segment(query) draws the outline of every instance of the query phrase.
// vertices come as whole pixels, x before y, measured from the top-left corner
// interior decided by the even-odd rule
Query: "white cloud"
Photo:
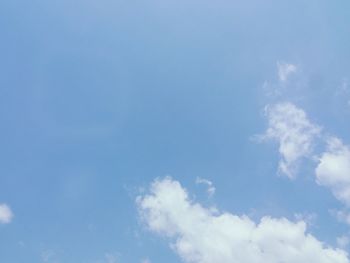
[[[207,192],[210,197],[214,195],[216,190],[216,189],[212,182],[209,180],[203,178],[197,177],[196,180],[196,184],[203,184],[207,186],[208,188],[207,187]]]
[[[286,82],[291,74],[297,72],[297,68],[295,65],[286,63],[284,62],[277,62],[278,76],[280,81],[282,82]]]
[[[344,203],[348,206],[350,206],[350,148],[342,143],[340,139],[333,137],[327,140],[328,147],[326,152],[324,152],[320,158],[319,163],[316,169],[317,182],[321,185],[325,186],[331,189],[332,192],[336,198]]]
[[[291,178],[295,177],[298,162],[301,158],[310,156],[312,149],[314,138],[319,135],[321,130],[320,127],[310,122],[305,112],[291,103],[285,102],[286,103],[281,103],[271,106],[266,106],[266,115],[268,119],[268,128],[266,132],[262,137],[262,139],[272,139],[279,142],[279,151],[281,155],[281,159],[279,163],[279,171]]]
[[[13,213],[11,209],[8,205],[4,204],[0,204],[0,224],[6,224],[11,222],[13,218]]]
[[[228,213],[214,213],[210,210],[190,200],[186,191],[178,182],[168,177],[162,180],[156,180],[152,185],[150,194],[138,197],[137,202],[141,216],[151,231],[169,238],[172,247],[178,254],[184,262],[193,263],[274,263],[350,263],[345,251],[328,247],[311,235],[306,232],[306,223],[302,221],[292,222],[284,218],[279,219],[265,217],[257,224],[246,216],[239,216]]]
[[[272,139],[279,143],[279,150],[281,157],[279,164],[279,171],[291,178],[294,178],[298,169],[298,164],[302,158],[308,157],[312,156],[317,165],[315,169],[316,181],[319,185],[327,187],[339,201],[346,205],[347,208],[340,211],[332,211],[332,213],[340,222],[344,222],[350,225],[350,212],[346,211],[350,209],[350,146],[345,145],[338,137],[328,137],[323,134],[320,127],[309,120],[305,112],[291,103],[286,102],[266,107],[266,114],[268,121],[268,128],[265,134],[257,137],[261,140]],[[313,154],[313,147],[315,143],[320,144],[327,143],[327,149],[316,158]]]

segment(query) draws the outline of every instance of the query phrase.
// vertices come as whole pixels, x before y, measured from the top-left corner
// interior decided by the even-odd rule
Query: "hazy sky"
[[[30,1],[1,0],[0,8],[0,262],[13,263],[244,263],[350,263],[350,235],[350,2],[346,1],[208,0],[178,1],[155,0],[144,1],[124,0],[34,0]]]

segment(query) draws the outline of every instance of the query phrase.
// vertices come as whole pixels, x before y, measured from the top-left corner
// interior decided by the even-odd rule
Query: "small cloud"
[[[278,97],[282,95],[282,90],[280,86],[281,85],[277,85],[274,83],[270,83],[272,82],[265,81],[262,85],[262,90],[266,97],[269,98],[269,99]]]
[[[296,213],[294,216],[297,221],[303,221],[309,226],[314,226],[317,219],[317,214],[313,213]]]
[[[7,224],[11,222],[14,216],[12,211],[10,207],[8,205],[4,204],[0,204],[0,224]]]
[[[116,263],[120,261],[118,260],[120,256],[119,253],[106,253],[105,256],[105,262],[108,263]]]
[[[341,83],[339,87],[336,92],[336,95],[343,95],[345,94],[350,95],[350,89],[348,81],[346,78],[344,78]]]
[[[147,258],[142,260],[141,259],[141,263],[151,263],[151,261]]]
[[[335,217],[339,222],[345,223],[350,225],[350,215],[347,211],[343,210],[331,210],[329,211],[331,215]]]
[[[282,82],[286,82],[291,74],[297,72],[297,66],[295,66],[295,65],[283,62],[277,62],[278,76],[280,81]]]
[[[55,251],[51,250],[46,250],[41,253],[41,258],[42,262],[46,263],[51,262],[55,259],[56,255]]]
[[[348,246],[350,241],[349,239],[350,238],[344,235],[339,237],[338,237],[336,241],[337,241],[337,245],[341,248],[344,249]]]
[[[208,180],[203,178],[197,177],[196,180],[196,184],[203,184],[207,186],[208,188],[207,187],[207,192],[210,197],[214,195],[216,190],[216,189],[211,181]]]
[[[268,120],[268,128],[264,134],[255,138],[262,140],[273,140],[279,142],[279,152],[281,156],[279,164],[279,172],[284,175],[288,176],[290,178],[294,178],[297,171],[299,161],[303,158],[311,156],[315,138],[320,136],[321,129],[318,125],[314,124],[309,120],[307,115],[304,111],[293,104],[288,102],[284,102],[271,106],[267,106],[265,109],[266,116]]]
[[[350,86],[349,81],[345,78],[344,78],[341,83],[337,88],[335,93],[335,97],[338,104],[340,100],[345,103],[348,108],[350,105]]]
[[[284,97],[289,94],[290,94],[288,90],[287,89],[289,82],[290,79],[293,74],[299,73],[299,69],[296,65],[288,63],[278,61],[277,64],[277,81],[264,81],[261,88],[264,94],[269,100]],[[302,79],[298,78],[296,82],[293,81],[293,92],[292,94],[296,95],[296,89],[302,87],[300,86],[302,83]]]

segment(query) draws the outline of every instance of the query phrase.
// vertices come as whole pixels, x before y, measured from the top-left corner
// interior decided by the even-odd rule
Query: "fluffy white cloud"
[[[8,205],[4,204],[0,204],[0,223],[5,224],[6,224],[11,222],[13,218],[13,213],[11,209]]]
[[[246,216],[239,216],[228,213],[216,213],[190,200],[186,191],[178,182],[168,177],[162,180],[157,180],[151,185],[150,194],[138,197],[137,202],[141,216],[151,231],[169,238],[172,247],[185,262],[192,263],[279,263],[349,263],[348,255],[343,250],[327,247],[310,234],[306,233],[306,222],[300,221],[295,223],[284,218],[276,219],[269,217],[263,217],[258,225]]]
[[[291,178],[295,177],[298,161],[302,158],[310,155],[315,137],[319,135],[321,130],[320,127],[310,122],[305,112],[291,103],[285,102],[286,103],[281,103],[271,106],[266,106],[266,115],[268,119],[268,128],[266,132],[262,137],[262,139],[272,139],[279,142],[279,151],[281,155],[281,159],[279,163],[279,171]]]
[[[316,169],[317,182],[321,185],[329,187],[336,198],[344,203],[348,206],[350,206],[350,150],[348,146],[344,145],[340,139],[333,137],[328,140],[327,145],[328,143],[327,151],[323,153],[320,158],[319,163]]]
[[[277,62],[278,76],[280,81],[283,82],[287,81],[290,75],[296,72],[297,71],[297,67],[295,65],[282,62]]]

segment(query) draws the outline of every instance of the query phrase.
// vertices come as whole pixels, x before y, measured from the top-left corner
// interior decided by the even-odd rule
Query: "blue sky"
[[[350,196],[350,150],[350,58],[350,3],[346,1],[256,1],[196,1],[127,1],[121,0],[31,1],[5,0],[0,2],[0,146],[0,262],[95,263],[133,263],[192,262],[197,263],[236,262],[234,244],[226,244],[233,254],[219,259],[215,249],[204,248],[184,230],[183,222],[169,216],[169,206],[196,204],[210,215],[208,220],[227,214],[247,217],[258,225],[264,215],[276,220],[286,219],[289,223],[281,229],[295,231],[297,222],[304,222],[308,229],[300,234],[303,241],[309,233],[326,247],[349,252]],[[176,195],[186,189],[189,197],[157,208],[146,201],[154,200],[162,204],[163,188]],[[162,225],[155,224],[153,213],[173,219]],[[186,253],[177,246],[184,240],[192,246]],[[216,227],[207,225],[215,237],[221,240]],[[216,193],[208,194],[207,189],[209,181]],[[350,262],[345,257],[329,262]],[[277,252],[270,248],[271,263]],[[325,250],[319,249],[320,258],[324,257]],[[305,253],[298,250],[303,263]],[[272,220],[270,224],[283,224]],[[198,217],[193,215],[194,225]]]

